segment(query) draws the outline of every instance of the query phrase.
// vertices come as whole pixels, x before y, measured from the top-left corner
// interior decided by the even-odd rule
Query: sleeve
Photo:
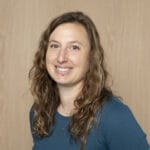
[[[115,101],[113,102],[112,102],[105,107],[102,113],[102,126],[103,134],[104,134],[108,149],[111,150],[148,150],[148,146],[149,147],[147,142],[145,133],[144,133],[139,125],[135,119],[132,113],[128,107],[122,103],[120,102]]]

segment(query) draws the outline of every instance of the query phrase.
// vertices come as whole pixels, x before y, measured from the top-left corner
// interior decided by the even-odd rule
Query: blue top
[[[147,142],[145,133],[144,133],[135,119],[132,113],[126,105],[125,105],[116,98],[112,97],[111,100],[104,102],[103,106],[102,107],[98,112],[96,115],[96,119],[98,120],[98,126],[92,128],[87,138],[87,142],[85,150],[148,150],[148,144]],[[47,137],[42,138],[38,138],[35,133],[32,133],[33,139],[33,145],[34,143],[32,150],[80,150],[79,145],[79,143],[76,143],[71,140],[70,139],[69,133],[67,129],[67,126],[70,118],[68,117],[62,116],[61,114],[57,113],[56,112],[55,119],[56,123],[55,124],[53,133]],[[33,111],[31,111],[30,114],[30,124],[32,128],[32,125]]]

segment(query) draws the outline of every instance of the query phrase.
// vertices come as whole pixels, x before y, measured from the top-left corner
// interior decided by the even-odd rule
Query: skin
[[[49,44],[46,55],[46,63],[47,69],[49,74],[57,84],[59,90],[61,101],[61,103],[57,111],[64,115],[70,115],[72,111],[73,113],[74,107],[74,100],[76,97],[80,92],[83,86],[85,75],[89,68],[89,55],[90,47],[87,33],[85,29],[82,25],[75,23],[66,23],[58,26],[52,33],[49,38]]]

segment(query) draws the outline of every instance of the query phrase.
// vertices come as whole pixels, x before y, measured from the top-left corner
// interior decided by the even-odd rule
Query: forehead
[[[77,40],[81,42],[88,43],[89,43],[88,36],[88,35],[84,26],[78,23],[66,23],[62,24],[55,28],[55,29],[51,34],[49,38],[49,40],[72,40],[70,39],[74,40]]]

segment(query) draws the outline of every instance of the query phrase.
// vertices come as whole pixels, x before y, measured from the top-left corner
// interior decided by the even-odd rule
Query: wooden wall
[[[29,127],[28,114],[33,101],[29,91],[28,71],[32,63],[34,53],[37,47],[40,35],[43,30],[51,19],[61,13],[72,10],[81,10],[88,14],[94,21],[100,33],[102,44],[105,50],[107,63],[108,68],[113,80],[113,84],[112,86],[115,92],[123,97],[125,103],[129,105],[139,123],[146,133],[150,143],[150,8],[150,0],[70,0],[63,0],[59,1],[53,0],[0,0],[0,144],[1,150],[30,150],[32,146],[32,140]]]

